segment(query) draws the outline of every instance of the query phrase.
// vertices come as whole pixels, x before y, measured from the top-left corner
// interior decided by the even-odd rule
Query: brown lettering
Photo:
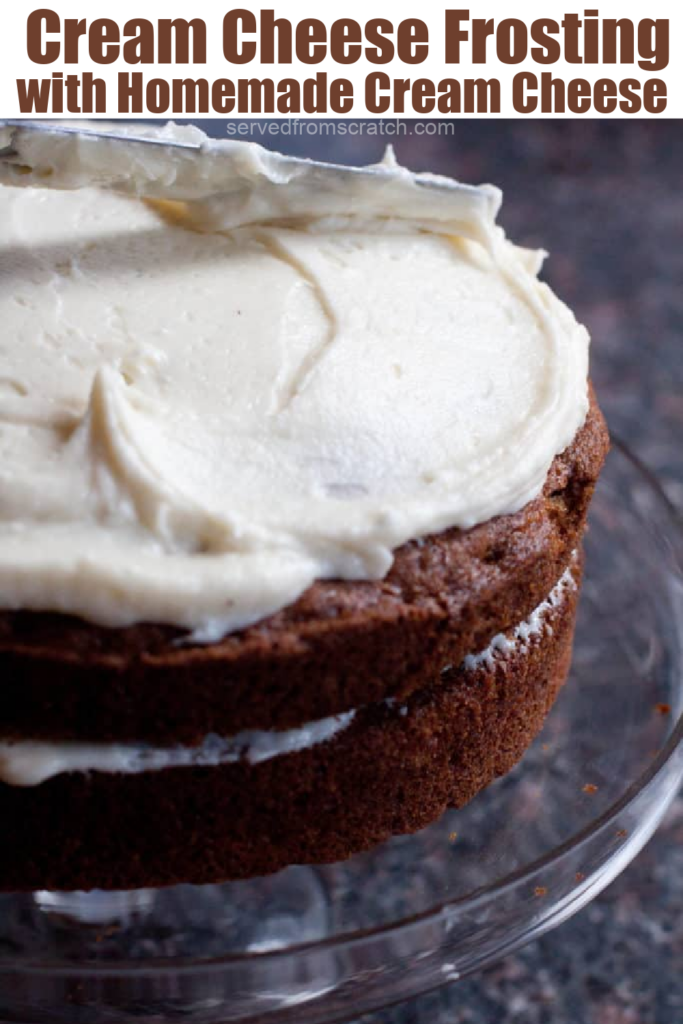
[[[51,79],[32,79],[26,80],[16,79],[19,107],[21,114],[40,113],[48,113],[51,84]]]
[[[634,63],[634,23],[629,19],[623,18],[621,19],[605,19],[603,23],[603,63],[613,64],[620,63]],[[619,35],[619,43],[617,46],[617,31]]]
[[[126,73],[121,71],[118,76],[118,112],[122,114],[135,113],[143,113],[143,76],[141,72]]]
[[[150,80],[146,88],[146,101],[147,109],[152,113],[164,113],[168,110],[170,103],[170,87],[168,82],[163,79],[156,78]]]
[[[552,38],[552,34],[559,34],[559,26],[557,21],[546,18],[535,20],[531,26],[531,39],[540,45],[531,48],[531,55],[536,63],[549,64],[557,62],[561,56],[561,46],[559,40]]]
[[[327,110],[327,73],[321,72],[313,78],[305,79],[303,85],[303,108],[305,113],[325,113]]]
[[[567,104],[570,111],[574,113],[581,114],[585,113],[591,108],[591,87],[589,82],[585,79],[577,78],[570,81],[567,88]]]
[[[394,79],[394,110],[398,113],[405,113],[405,96],[410,87],[410,79]]]
[[[64,62],[68,64],[77,64],[79,61],[79,42],[81,37],[86,34],[87,28],[86,19],[66,19],[64,25]]]
[[[666,84],[663,80],[657,79],[649,79],[644,83],[643,90],[643,105],[646,111],[653,114],[657,114],[661,113],[666,109],[667,103],[667,89]]]
[[[635,114],[639,112],[641,107],[641,98],[639,94],[640,84],[638,80],[634,79],[625,79],[620,84],[620,95],[625,98],[619,104],[621,110],[630,114]]]
[[[212,107],[217,113],[228,114],[234,109],[235,103],[235,94],[233,82],[229,79],[221,78],[213,82],[212,89]]]
[[[353,64],[361,58],[361,45],[362,35],[360,25],[355,20],[347,18],[337,20],[331,25],[330,40],[330,54],[336,62],[344,64]]]
[[[430,79],[422,78],[415,81],[412,91],[412,107],[415,112],[423,114],[427,114],[433,111],[436,104],[434,84]]]
[[[197,63],[206,63],[206,52],[207,46],[205,21],[198,19],[194,19],[189,22],[184,19],[159,19],[159,38],[158,46],[159,52],[159,63],[174,63],[178,64]],[[192,56],[190,56],[190,29],[192,33]],[[173,42],[175,37],[175,56]]]
[[[93,21],[90,27],[88,38],[88,48],[91,59],[98,64],[111,64],[118,59],[120,51],[120,36],[118,24],[111,19],[104,18]]]
[[[315,64],[325,59],[327,35],[324,23],[318,19],[310,18],[301,21],[296,27],[296,53],[299,60],[307,64]]]
[[[495,79],[486,80],[481,78],[476,80],[466,79],[464,85],[465,113],[500,113],[500,102],[501,90],[499,80]]]
[[[125,62],[131,64],[152,64],[155,60],[155,46],[154,27],[148,19],[136,18],[124,23],[123,36],[134,38],[127,39],[123,46],[123,57]]]
[[[638,54],[642,59],[638,61],[639,67],[644,70],[661,70],[667,67],[669,60],[669,19],[643,19],[638,25]]]
[[[373,47],[366,47],[365,56],[372,64],[381,64],[390,63],[393,59],[395,50],[393,41],[385,35],[393,32],[393,23],[385,19],[373,19],[367,23],[365,31],[367,41],[376,45]]]
[[[603,78],[596,81],[593,88],[593,105],[597,113],[606,114],[613,112],[617,106],[617,87],[615,82],[610,79]]]
[[[561,23],[564,30],[564,42],[565,58],[568,63],[578,64],[583,62],[579,49],[579,29],[581,28],[582,22],[578,15],[574,13],[567,13]]]
[[[275,113],[275,87],[272,79],[254,79],[239,79],[238,84],[238,113]]]
[[[590,12],[584,11],[584,63],[591,64],[596,64],[600,62],[599,51],[599,41],[600,23],[595,16],[587,17]]]
[[[454,10],[446,9],[445,14],[445,59],[448,64],[460,62],[460,43],[466,41],[469,37],[468,31],[461,29],[461,22],[469,19],[469,10],[459,9]]]
[[[242,9],[236,9],[227,13],[223,20],[223,51],[226,61],[235,64],[244,64],[252,61],[256,53],[256,43],[252,41],[242,41],[242,34],[254,34],[257,29],[256,19],[250,10]]]
[[[380,95],[380,90],[385,91],[390,90],[391,86],[389,76],[383,72],[374,72],[366,77],[365,90],[365,105],[370,113],[383,113],[387,112],[390,106],[390,97],[386,95]]]
[[[298,79],[289,78],[279,81],[278,92],[277,109],[279,113],[290,114],[298,114],[301,112],[300,103],[300,85]]]
[[[522,62],[527,56],[527,29],[525,23],[519,19],[512,18],[502,20],[496,33],[496,50],[498,58],[505,64],[516,64]]]
[[[177,113],[209,113],[209,83],[205,78],[195,79],[173,79],[172,98],[173,111]]]
[[[400,60],[405,63],[412,64],[422,63],[428,57],[428,44],[429,38],[427,26],[423,20],[411,18],[403,21],[399,24],[397,35],[397,52]]]
[[[263,64],[292,64],[292,26],[290,20],[283,18],[275,19],[273,9],[266,9],[261,12],[261,24],[260,59]],[[275,50],[275,34],[277,30],[277,58]]]
[[[63,113],[63,72],[53,72],[52,77],[52,112],[57,113]]]
[[[438,87],[440,94],[438,102],[438,109],[440,113],[448,114],[461,112],[460,85],[459,81],[455,79],[445,79],[440,81]]]
[[[474,19],[472,25],[472,43],[473,63],[486,63],[487,57],[487,43],[488,37],[494,33],[494,19]]]
[[[346,79],[335,79],[332,83],[330,89],[330,107],[335,113],[342,114],[350,112],[353,106],[353,87],[351,81]]]
[[[561,78],[553,78],[552,74],[548,72],[543,72],[541,76],[541,111],[544,113],[565,113],[565,81]]]
[[[536,96],[527,96],[527,90],[537,90],[538,84],[536,76],[530,72],[521,72],[514,76],[512,86],[512,101],[514,109],[519,113],[526,114],[533,113],[536,109],[538,104],[538,100]]]
[[[39,64],[48,64],[58,60],[60,53],[60,45],[57,41],[48,42],[43,39],[44,34],[54,34],[59,33],[61,26],[59,15],[50,9],[38,9],[30,14],[27,19],[27,53],[30,60]]]

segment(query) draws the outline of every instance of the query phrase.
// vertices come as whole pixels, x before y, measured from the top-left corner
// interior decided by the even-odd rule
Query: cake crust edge
[[[492,637],[523,621],[554,587],[581,542],[588,506],[609,445],[607,429],[591,387],[588,417],[568,448],[554,459],[541,495],[515,514],[498,517],[466,531],[452,530],[401,546],[386,579],[368,582],[318,581],[294,604],[263,621],[209,646],[188,645],[178,629],[150,624],[110,630],[63,615],[23,612],[0,612],[0,676],[4,682],[0,734],[11,739],[143,740],[155,743],[199,744],[210,731],[229,736],[246,729],[288,729],[391,697],[403,700],[431,683],[446,664],[459,665],[466,655],[486,647]]]
[[[30,789],[0,785],[0,817],[12,823],[10,840],[0,847],[0,890],[11,891],[38,889],[120,889],[188,882],[199,884],[270,874],[292,863],[336,863],[396,835],[415,832],[438,818],[449,807],[460,807],[516,764],[540,729],[566,677],[570,663],[581,569],[579,560],[571,570],[576,586],[567,589],[562,603],[547,610],[541,630],[532,639],[475,668],[458,667],[407,700],[404,706],[383,703],[360,710],[351,726],[326,743],[260,763],[173,769],[130,775],[66,773]]]

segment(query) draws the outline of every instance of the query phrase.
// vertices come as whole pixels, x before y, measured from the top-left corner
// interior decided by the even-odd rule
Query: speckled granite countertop
[[[673,501],[683,510],[683,133],[680,122],[491,121],[457,123],[455,135],[398,137],[395,142],[399,160],[416,170],[428,169],[473,181],[493,181],[505,190],[502,223],[515,241],[552,250],[545,276],[589,328],[593,336],[593,375],[610,424],[659,475]],[[681,1024],[683,1015],[683,800],[680,796],[656,836],[627,871],[585,910],[558,929],[479,976],[389,1011],[362,1019],[365,1024]],[[321,158],[361,163],[376,160],[388,138],[270,135],[263,140],[273,147]],[[223,125],[215,120],[204,125],[213,135],[223,135]]]

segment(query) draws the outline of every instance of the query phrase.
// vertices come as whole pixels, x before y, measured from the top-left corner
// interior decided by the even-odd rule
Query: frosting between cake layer
[[[230,738],[208,735],[200,746],[192,747],[157,748],[141,744],[112,744],[36,741],[0,742],[0,781],[17,786],[35,786],[52,777],[69,772],[102,772],[112,774],[133,774],[170,768],[193,767],[213,767],[245,760],[252,765],[281,755],[303,750],[328,740],[352,723],[356,711],[350,711],[286,731],[248,730]]]
[[[197,747],[156,747],[137,743],[104,744],[69,741],[0,741],[0,781],[10,785],[28,787],[38,785],[55,776],[71,772],[102,772],[112,774],[130,774],[184,767],[215,767],[244,760],[253,764],[306,749],[328,741],[349,727],[359,711],[352,710],[288,730],[248,730],[228,739],[211,734]],[[508,635],[498,634],[484,651],[464,658],[463,666],[466,671],[474,671],[483,665],[492,669],[497,657],[505,658],[520,646],[524,653],[529,642],[552,629],[545,620],[550,611],[561,606],[567,592],[577,586],[573,576],[575,554],[572,562],[548,596],[533,612]],[[409,706],[389,697],[384,704],[402,718],[409,714]],[[447,666],[442,672],[447,673],[452,667]]]
[[[573,573],[574,566],[577,555],[573,554],[572,561],[546,599],[537,606],[528,619],[517,625],[511,634],[500,633],[495,636],[488,647],[477,654],[466,656],[463,663],[465,670],[475,670],[484,665],[490,669],[495,663],[496,656],[504,656],[519,647],[525,652],[529,641],[535,637],[543,630],[552,629],[544,623],[548,612],[561,605],[567,590],[576,590],[577,586]]]
[[[410,539],[455,526],[464,528],[520,508],[540,492],[552,459],[570,443],[587,414],[587,333],[537,276],[542,255],[513,247],[495,224],[499,192],[411,174],[388,161],[368,180],[348,172],[334,175],[245,143],[211,143],[193,130],[168,129],[169,135],[201,141],[203,158],[161,150],[143,157],[112,149],[109,163],[95,165],[77,139],[22,155],[36,170],[0,190],[0,607],[69,612],[111,627],[155,620],[191,630],[195,640],[214,641],[293,602],[316,579],[378,579],[387,573],[394,549]],[[148,203],[160,173],[182,203]],[[63,191],[38,188],[46,173]]]

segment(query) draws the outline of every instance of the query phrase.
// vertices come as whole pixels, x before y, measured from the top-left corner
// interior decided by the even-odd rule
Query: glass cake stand
[[[185,1020],[194,1024],[340,1021],[468,975],[569,917],[614,879],[648,840],[675,794],[683,772],[681,651],[683,624],[680,527],[656,483],[619,444],[610,455],[591,512],[586,571],[572,674],[541,735],[519,766],[460,811],[452,812],[417,835],[398,838],[345,863],[315,868],[294,867],[269,878],[223,885],[121,893],[1,895],[0,899],[0,1020],[55,1024]],[[11,841],[11,823],[5,823],[4,842]]]

